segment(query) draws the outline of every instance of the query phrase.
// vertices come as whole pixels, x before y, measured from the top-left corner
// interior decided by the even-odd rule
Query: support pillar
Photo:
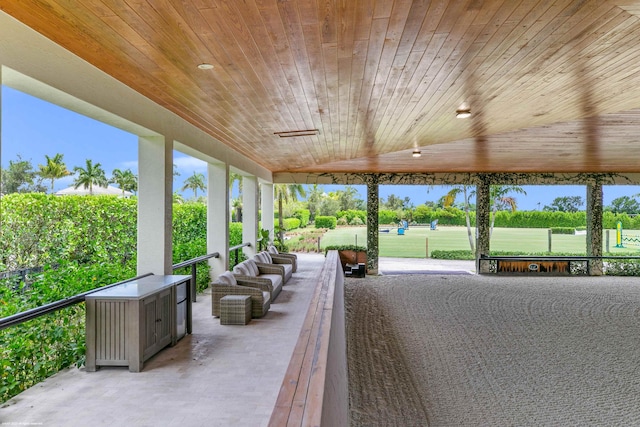
[[[173,140],[162,136],[141,136],[138,141],[139,161],[137,253],[137,275],[151,272],[155,274],[172,274],[172,197],[173,175]]]
[[[3,68],[0,64],[0,165],[2,165],[2,154],[1,156],[2,150],[2,115],[1,113],[4,107],[3,103],[2,102],[2,82],[3,84],[2,71]],[[2,189],[0,186],[0,194],[2,194]],[[1,208],[1,198],[0,196],[0,210]]]
[[[379,220],[378,216],[379,204],[379,184],[376,182],[368,182],[367,185],[367,269],[370,274],[378,275],[379,248]]]
[[[219,258],[210,258],[209,263],[211,270],[211,278],[214,280],[228,269],[229,263],[229,222],[230,217],[229,188],[229,170],[227,165],[222,163],[208,164],[207,203],[207,253],[219,252]]]
[[[603,192],[601,184],[591,184],[587,186],[587,206],[586,210],[587,228],[586,251],[588,256],[602,256],[602,247],[603,223],[602,219],[603,211]],[[592,276],[601,276],[603,273],[603,264],[601,259],[589,261],[589,270],[588,274]]]
[[[481,271],[479,259],[484,255],[488,256],[490,253],[490,185],[486,180],[482,180],[477,186],[476,193],[476,271],[479,273],[486,273],[489,271]],[[487,265],[483,262],[483,266]]]
[[[275,238],[274,229],[274,188],[273,183],[262,183],[260,195],[261,199],[261,228],[264,229],[269,230],[269,241],[271,242]]]
[[[242,224],[243,230],[243,242],[250,242],[251,246],[243,248],[243,253],[249,258],[256,254],[258,249],[257,245],[258,233],[258,207],[259,203],[258,196],[258,184],[256,176],[243,176],[243,190],[242,194],[243,212]]]

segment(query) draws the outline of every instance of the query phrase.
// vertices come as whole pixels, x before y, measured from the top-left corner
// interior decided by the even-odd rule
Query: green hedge
[[[430,257],[434,259],[462,260],[475,260],[475,255],[469,250],[434,250],[430,252]]]
[[[366,224],[367,214],[366,210],[356,210],[350,209],[352,210],[343,210],[336,212],[336,218],[345,218],[347,224],[352,224],[354,218],[358,218],[361,220],[361,224]]]
[[[577,230],[573,227],[552,227],[551,229],[551,233],[554,234],[567,234],[571,235],[575,234],[575,230]]]
[[[378,218],[379,224],[383,225],[396,223],[398,220],[397,215],[395,211],[387,210],[379,210],[378,213]]]
[[[10,194],[2,197],[0,201],[0,271],[41,266],[61,260],[77,261],[81,263],[95,262],[114,263],[125,263],[135,257],[137,236],[137,205],[135,200],[106,196],[67,196],[63,197],[34,193],[32,194]]]
[[[336,217],[330,216],[316,216],[315,219],[315,226],[316,228],[320,228],[335,229],[337,224],[337,220]]]
[[[283,221],[283,225],[285,230],[288,231],[296,229],[300,227],[300,225],[301,221],[297,218],[285,218]]]
[[[293,217],[299,219],[300,223],[299,227],[304,228],[308,226],[310,219],[310,211],[307,209],[298,209],[293,213]]]

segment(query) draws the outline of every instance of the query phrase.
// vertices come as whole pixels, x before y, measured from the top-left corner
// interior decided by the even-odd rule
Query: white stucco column
[[[258,230],[258,182],[256,176],[243,176],[243,189],[242,193],[243,215],[242,219],[243,235],[243,243],[246,242],[252,243],[250,247],[244,247],[243,250],[244,254],[248,257],[253,256],[258,250],[257,246]]]
[[[138,141],[139,159],[138,205],[137,262],[137,271],[138,275],[150,272],[156,274],[172,274],[172,195],[173,173],[173,143],[171,139],[161,136],[140,136]]]
[[[211,270],[211,278],[214,280],[228,269],[229,263],[229,217],[230,213],[229,208],[229,169],[227,164],[219,163],[214,164],[208,163],[207,204],[207,253],[219,252],[219,258],[210,258],[209,263]]]
[[[261,228],[270,231],[270,237],[269,241],[272,242],[275,237],[274,230],[274,188],[273,183],[262,183],[260,192],[261,202]]]
[[[2,116],[1,112],[4,107],[2,103],[2,91],[1,86],[3,81],[2,78],[2,65],[0,62],[0,164],[1,166],[2,154],[1,156],[2,150]]]

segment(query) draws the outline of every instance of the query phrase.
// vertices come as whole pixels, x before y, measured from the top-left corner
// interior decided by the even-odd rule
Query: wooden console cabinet
[[[94,371],[101,366],[128,366],[131,372],[140,372],[146,360],[168,345],[174,345],[177,340],[177,311],[176,290],[177,286],[189,280],[192,276],[184,275],[153,275],[90,294],[86,296],[86,371]]]

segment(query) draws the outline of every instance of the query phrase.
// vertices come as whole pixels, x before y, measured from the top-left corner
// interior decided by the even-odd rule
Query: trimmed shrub
[[[348,225],[348,222],[346,216],[342,216],[342,217],[337,218],[337,225],[340,226],[344,226]]]
[[[336,212],[336,218],[345,217],[347,224],[351,224],[354,218],[358,218],[361,220],[362,224],[366,223],[367,214],[366,210],[355,210],[351,209],[349,210],[344,210]]]
[[[293,230],[299,228],[300,228],[300,220],[297,218],[285,218],[283,221],[283,226],[285,230],[286,231]]]
[[[552,234],[575,234],[575,228],[573,227],[552,227],[551,230]]]
[[[398,220],[397,215],[395,211],[387,210],[379,210],[378,214],[378,218],[379,224],[392,224],[397,222]]]
[[[299,209],[294,212],[293,217],[299,219],[300,223],[299,227],[301,228],[305,228],[309,223],[310,217],[310,211],[307,209]]]
[[[469,250],[434,250],[430,252],[430,257],[434,259],[464,260],[475,260],[475,255]]]
[[[360,226],[364,225],[364,223],[361,219],[360,217],[356,216],[349,222],[349,225],[356,226]]]
[[[316,228],[320,228],[335,229],[337,224],[337,220],[336,217],[330,216],[316,216],[315,220],[315,224]]]

